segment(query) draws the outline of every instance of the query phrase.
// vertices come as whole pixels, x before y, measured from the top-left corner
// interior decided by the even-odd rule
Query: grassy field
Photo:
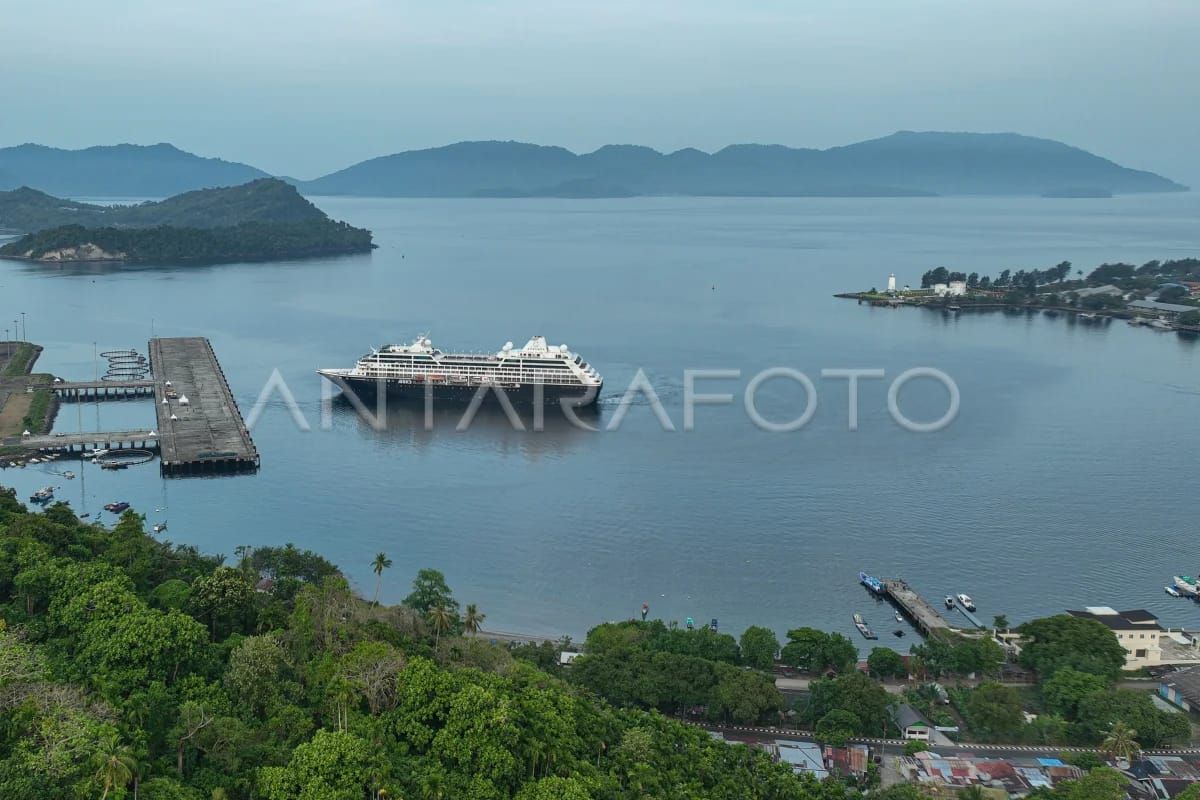
[[[7,377],[15,377],[23,375],[27,373],[36,351],[33,345],[26,343],[22,343],[16,349],[16,351],[11,358],[7,360],[0,372],[0,376]]]
[[[51,427],[47,418],[51,403],[54,398],[53,392],[47,389],[38,388],[32,395],[26,395],[32,398],[28,410],[21,420],[25,429],[36,435],[47,433]]]

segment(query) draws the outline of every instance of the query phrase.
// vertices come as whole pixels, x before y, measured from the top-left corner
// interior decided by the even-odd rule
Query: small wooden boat
[[[877,637],[866,623],[863,617],[860,613],[854,613],[853,618],[854,624],[862,636],[867,639],[877,639]]]

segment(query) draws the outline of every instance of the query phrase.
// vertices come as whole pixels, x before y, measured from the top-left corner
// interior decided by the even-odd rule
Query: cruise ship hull
[[[481,389],[480,385],[431,381],[427,383],[356,377],[323,370],[319,373],[344,390],[351,389],[360,400],[374,399],[382,386],[388,398],[409,399],[424,402],[427,396],[432,396],[433,402],[470,403]],[[602,385],[594,387],[525,384],[518,386],[503,387],[504,394],[513,405],[529,406],[539,401],[546,405],[559,405],[564,402],[577,407],[593,406],[598,400]],[[499,403],[498,392],[494,389],[489,388],[484,391],[482,401],[486,403]]]

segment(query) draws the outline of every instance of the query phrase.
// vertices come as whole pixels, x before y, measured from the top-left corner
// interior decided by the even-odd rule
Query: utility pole
[[[26,321],[26,312],[22,311],[21,314],[21,327],[22,331],[21,336],[22,341],[28,342],[27,330]]]

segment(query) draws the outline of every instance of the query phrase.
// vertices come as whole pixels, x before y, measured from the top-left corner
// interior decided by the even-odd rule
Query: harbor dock
[[[888,595],[901,609],[923,635],[930,636],[950,633],[954,629],[939,612],[917,592],[901,579],[884,579],[882,583]]]
[[[255,471],[260,466],[260,458],[209,341],[201,337],[151,339],[149,344],[162,474],[167,475],[200,474]]]
[[[91,402],[99,400],[134,399],[148,396],[153,393],[154,381],[148,379],[116,380],[80,381],[60,381],[48,386],[62,401],[75,402]]]
[[[973,626],[979,629],[986,629],[986,626],[976,617],[974,613],[963,607],[961,603],[955,604],[959,612],[963,614]]]
[[[155,431],[143,430],[130,431],[108,431],[73,433],[24,437],[21,441],[23,446],[45,452],[54,452],[70,454],[80,454],[88,450],[99,449],[115,450],[126,449],[158,450],[158,436]]]

